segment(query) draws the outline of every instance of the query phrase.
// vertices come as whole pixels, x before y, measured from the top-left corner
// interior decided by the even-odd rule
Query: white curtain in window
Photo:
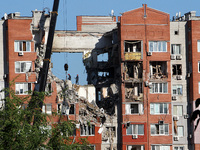
[[[143,114],[143,104],[139,104],[139,113],[142,114]]]
[[[149,42],[149,51],[152,52],[153,52],[153,42]]]
[[[42,108],[42,112],[45,113],[45,105],[43,105]]]
[[[15,40],[14,45],[15,52],[19,52],[19,43],[20,42],[16,41]]]
[[[154,114],[154,104],[151,103],[150,106],[150,114]]]
[[[183,126],[178,126],[178,135],[179,137],[183,137]]]
[[[126,104],[125,107],[126,114],[131,114],[130,104]]]
[[[197,41],[198,45],[197,43],[198,48],[198,52],[200,52],[200,41]]]
[[[150,125],[151,131],[151,132],[152,135],[156,134],[156,129],[155,125]]]
[[[15,62],[15,71],[16,73],[20,73],[20,62]]]
[[[25,68],[25,72],[29,72],[31,69],[31,62],[26,62]]]
[[[31,51],[31,43],[32,42],[28,41],[26,43],[26,51],[29,52]]]
[[[170,150],[170,146],[161,146],[161,149],[159,150]]]
[[[46,112],[47,114],[51,114],[52,112],[52,106],[50,105],[46,105]]]
[[[183,110],[182,109],[183,107],[179,105],[177,107],[177,114],[178,116],[182,116],[183,114]]]
[[[167,45],[165,41],[163,41],[162,44],[163,50],[161,51],[166,52],[167,52]]]
[[[28,92],[28,83],[24,83],[24,93],[27,94]]]
[[[200,95],[200,82],[198,82],[199,93]]]

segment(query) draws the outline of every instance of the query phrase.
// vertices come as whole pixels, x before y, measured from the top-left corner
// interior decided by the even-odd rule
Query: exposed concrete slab
[[[95,49],[99,49],[103,48],[108,45],[112,45],[111,44],[107,38],[103,36],[103,33],[91,32],[86,32],[68,31],[55,31],[53,46],[52,52],[80,52],[89,51]]]

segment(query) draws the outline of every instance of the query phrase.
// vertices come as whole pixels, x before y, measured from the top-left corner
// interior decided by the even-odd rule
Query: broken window
[[[176,29],[174,32],[174,35],[178,35],[179,33],[178,29],[177,31]]]
[[[127,62],[126,61],[125,66],[126,79],[132,78],[139,79],[137,78],[142,78],[143,72],[143,66],[142,62]]]
[[[168,104],[166,103],[151,103],[150,106],[150,114],[168,114]]]
[[[142,145],[128,145],[127,148],[127,150],[144,150],[144,146]]]
[[[169,125],[167,124],[152,124],[150,125],[151,129],[151,135],[168,135],[169,133]]]
[[[173,115],[178,116],[182,116],[183,114],[183,106],[181,105],[174,105],[173,108]]]
[[[107,135],[111,135],[112,137],[116,137],[116,132],[115,127],[106,127],[107,132],[106,130],[107,134]]]
[[[80,126],[81,130],[81,136],[95,135],[95,126],[93,125],[82,125]]]
[[[126,104],[125,107],[126,114],[143,114],[143,104],[141,103],[129,103],[131,104]]]
[[[130,83],[126,83],[125,88],[125,98],[128,100],[142,100],[143,98],[143,89],[142,85],[144,84],[140,83],[133,83],[135,84]]]
[[[166,145],[151,145],[151,150],[170,150],[170,146]]]
[[[42,112],[48,114],[52,114],[52,104],[46,104],[42,106]]]
[[[97,100],[100,101],[102,100],[102,92],[100,88],[98,91],[97,89]]]
[[[102,53],[104,54],[99,54],[97,57],[97,61],[100,62],[107,62],[108,60],[108,53]]]
[[[171,47],[171,54],[176,54],[174,55],[178,54],[181,54],[181,47],[180,49],[181,45],[179,44],[172,44]]]
[[[45,92],[52,93],[52,84],[51,83],[47,83],[46,85]]]
[[[141,41],[125,41],[125,52],[141,52]]]
[[[180,64],[173,64],[172,67],[172,75],[182,75],[182,65]]]
[[[182,95],[183,93],[183,89],[182,85],[173,85],[172,88],[172,94],[175,95]]]
[[[18,73],[23,73],[30,72],[32,67],[32,62],[28,61],[26,62],[19,61],[15,62],[15,72]]]
[[[152,83],[152,85],[150,89],[150,93],[168,93],[168,83],[167,82],[165,83]]]
[[[65,115],[71,114],[75,114],[75,109],[74,104],[70,104],[70,106],[65,106],[65,107],[64,109],[63,104],[59,103],[57,105],[57,113],[61,113],[62,111],[62,114],[67,114]]]
[[[15,52],[31,52],[31,42],[29,41],[15,41],[14,44],[15,48]]]
[[[167,52],[167,42],[165,41],[150,41],[149,44],[149,52]]]
[[[155,61],[154,62],[150,62],[150,77],[155,79],[166,78],[167,76],[167,62]]]
[[[126,130],[126,134],[129,135],[134,135],[132,134],[140,135],[144,135],[144,125],[142,124],[129,124],[129,125]]]
[[[32,84],[30,83],[15,83],[15,92],[16,94],[25,95],[30,94],[30,93],[32,89]]]

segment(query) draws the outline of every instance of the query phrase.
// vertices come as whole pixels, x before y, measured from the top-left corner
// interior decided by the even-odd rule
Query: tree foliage
[[[57,150],[64,149],[71,150],[86,149],[90,149],[89,144],[86,139],[81,139],[75,140],[75,136],[73,135],[75,127],[75,121],[64,121],[63,116],[53,113],[54,116],[60,116],[60,123],[54,123],[51,121],[53,116],[49,116],[46,114],[41,112],[40,108],[34,107],[38,104],[43,100],[44,93],[35,93],[33,97],[30,95],[25,97],[21,97],[15,94],[13,90],[6,89],[5,92],[8,96],[4,99],[5,103],[5,107],[0,113],[0,149],[7,149],[11,150],[18,149],[22,150],[29,149],[50,149]],[[23,104],[28,104],[28,107],[27,107]],[[33,120],[37,118],[36,122]]]

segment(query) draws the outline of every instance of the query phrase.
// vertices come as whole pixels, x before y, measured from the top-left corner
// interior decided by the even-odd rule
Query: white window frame
[[[150,93],[153,94],[157,94],[158,93],[163,94],[167,94],[168,92],[168,83],[166,82],[162,83],[152,83],[152,85],[150,89]]]
[[[15,73],[25,73],[31,71],[32,71],[32,62],[30,61],[16,61],[15,64]],[[23,65],[24,63],[24,67]]]
[[[143,114],[143,104],[141,103],[127,103],[129,104],[125,104],[125,108],[126,114],[132,114],[130,115],[137,114]],[[131,113],[131,105],[133,104],[137,104],[138,106],[138,113]]]
[[[172,95],[179,95],[183,95],[183,86],[180,84],[176,84],[178,85],[172,85]],[[180,94],[178,93],[178,89],[180,89]],[[175,94],[174,93],[175,90]]]
[[[170,150],[170,146],[168,145],[151,145],[151,150]]]
[[[164,114],[168,114],[169,113],[168,108],[169,110],[169,104],[167,103],[150,103],[150,114],[155,115]],[[155,109],[158,110],[156,113]],[[167,109],[167,112],[164,110]],[[162,107],[162,111],[161,109]],[[168,107],[165,107],[166,106]]]
[[[200,80],[198,83],[198,89],[200,95]]]
[[[198,61],[198,73],[200,73],[200,61]]]
[[[126,135],[140,135],[144,135],[144,124],[130,124],[127,128],[126,130]],[[143,128],[143,133],[139,133],[139,128]],[[131,134],[130,134],[127,132],[129,128],[130,129],[131,128]],[[135,130],[134,131],[134,129],[135,129]]]
[[[184,137],[184,126],[177,126],[177,134],[175,134],[179,137]],[[181,135],[181,133],[182,133],[182,134]]]
[[[31,52],[31,41],[27,40],[28,41],[24,40],[18,40],[17,42],[17,39],[14,43],[14,51],[17,52]],[[27,50],[23,51],[23,46],[24,44],[23,43],[27,44],[26,45],[26,49]]]
[[[180,55],[181,53],[181,44],[171,44],[171,54],[174,55]]]
[[[167,42],[165,41],[149,41],[149,52],[167,52]],[[165,45],[165,49],[164,47]]]
[[[165,135],[169,135],[169,124],[151,124],[150,126],[151,132],[151,136]],[[160,133],[157,133],[158,132]]]
[[[197,43],[197,52],[200,52],[200,40],[198,40]]]
[[[144,150],[144,145],[131,145],[127,145],[127,150],[133,150],[131,149],[135,146],[137,148],[140,146],[140,147],[141,148],[136,150]]]
[[[80,125],[80,131],[81,129],[80,136],[94,136],[95,134],[95,125]],[[90,129],[90,133],[89,131]]]
[[[183,105],[173,105],[173,115],[176,116],[183,116]],[[175,109],[176,106],[176,111]],[[180,111],[180,109],[181,109],[181,110]],[[181,114],[180,115],[180,113],[181,113]]]
[[[44,104],[42,107],[42,113],[45,113],[51,115],[52,113],[52,104]],[[49,109],[46,107],[50,107],[50,111],[46,109]]]
[[[28,95],[29,93],[27,92],[32,90],[32,83],[15,83],[15,93],[18,95]],[[21,93],[20,90],[23,90]]]

